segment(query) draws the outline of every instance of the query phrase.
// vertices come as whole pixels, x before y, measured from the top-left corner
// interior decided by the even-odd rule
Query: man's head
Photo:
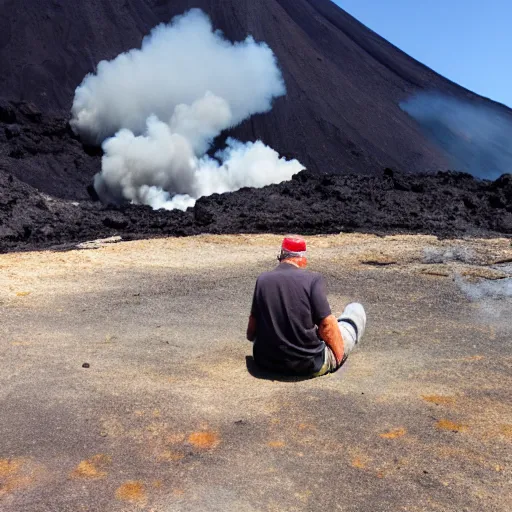
[[[306,242],[301,236],[288,236],[283,239],[281,247],[281,252],[277,259],[281,262],[285,262],[303,268],[307,267],[307,252]]]

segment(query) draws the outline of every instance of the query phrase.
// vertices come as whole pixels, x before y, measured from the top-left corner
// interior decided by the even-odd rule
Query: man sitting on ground
[[[332,314],[326,295],[325,281],[321,275],[307,270],[306,243],[302,237],[287,237],[283,241],[278,259],[280,263],[275,270],[264,273],[257,278],[247,332],[247,340],[254,342],[253,354],[257,364],[271,371],[296,375],[307,375],[315,377],[334,372],[340,368],[354,347],[363,336],[366,324],[366,316],[363,306],[357,303],[349,304],[337,320]]]

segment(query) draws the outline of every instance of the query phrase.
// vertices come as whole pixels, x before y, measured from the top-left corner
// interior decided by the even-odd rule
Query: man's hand
[[[329,347],[335,355],[336,360],[339,366],[344,356],[344,344],[342,336],[338,326],[338,322],[334,315],[330,315],[321,321],[318,327],[320,337]]]
[[[256,318],[252,315],[250,315],[248,324],[246,336],[248,341],[254,342],[256,338]]]

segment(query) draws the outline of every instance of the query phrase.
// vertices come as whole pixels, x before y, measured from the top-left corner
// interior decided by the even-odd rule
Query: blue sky
[[[512,0],[333,0],[360,21],[413,57],[445,76],[471,90],[512,107]]]

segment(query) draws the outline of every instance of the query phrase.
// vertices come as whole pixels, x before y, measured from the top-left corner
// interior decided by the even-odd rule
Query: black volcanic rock
[[[304,171],[294,176],[291,181],[258,189],[246,188],[237,192],[201,198],[194,207],[185,211],[154,211],[145,206],[128,206],[113,208],[88,201],[68,201],[44,195],[11,175],[0,173],[0,252],[36,249],[58,246],[70,246],[78,242],[115,235],[128,239],[171,235],[184,236],[205,233],[220,234],[273,232],[311,234],[349,232],[355,231],[382,234],[407,233],[425,233],[444,237],[512,235],[512,195],[510,191],[512,175],[505,175],[494,182],[477,180],[467,174],[450,172],[413,176],[388,170],[375,176],[347,175],[319,175]]]
[[[244,141],[259,138],[283,154],[297,158],[312,172],[337,173],[345,170],[368,173],[388,166],[407,171],[420,171],[447,168],[446,156],[425,138],[413,120],[400,110],[398,103],[416,91],[432,89],[479,103],[491,103],[445,79],[406,55],[371,31],[328,0],[90,0],[86,2],[70,2],[66,0],[8,0],[2,4],[0,23],[0,91],[7,99],[30,101],[45,113],[52,111],[67,115],[77,86],[88,72],[93,72],[98,62],[140,45],[143,36],[160,22],[168,22],[173,16],[193,7],[200,7],[211,16],[215,26],[223,30],[229,39],[240,40],[251,34],[258,40],[266,41],[275,53],[282,68],[288,91],[287,97],[277,100],[271,113],[254,117],[233,131],[234,135]],[[0,103],[0,121],[13,122],[4,111]],[[36,120],[37,110],[24,112],[24,116]],[[43,160],[41,171],[58,164]],[[13,158],[24,154],[15,150]]]
[[[16,122],[16,117],[15,110],[12,104],[6,100],[0,98],[0,122],[2,123],[11,124]]]
[[[0,103],[0,173],[9,173],[42,192],[64,199],[85,199],[89,197],[87,190],[95,173],[101,169],[101,153],[92,156],[85,151],[81,143],[73,134],[65,118],[57,117],[40,112],[34,105],[21,102],[11,102],[5,101]]]

